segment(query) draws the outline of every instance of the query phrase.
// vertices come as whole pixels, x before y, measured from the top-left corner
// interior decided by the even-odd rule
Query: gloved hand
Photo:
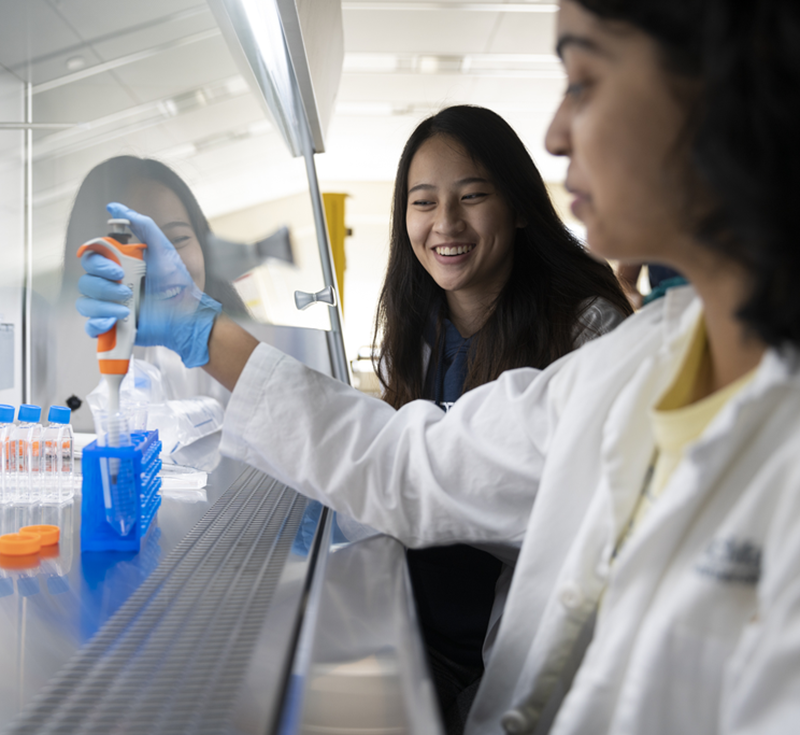
[[[145,258],[147,269],[145,280],[145,294],[140,306],[136,344],[142,346],[163,345],[175,351],[181,358],[186,367],[198,367],[208,363],[208,339],[215,319],[221,310],[221,305],[200,291],[195,284],[174,247],[151,219],[117,203],[111,203],[107,208],[112,217],[129,219],[132,231],[141,242],[146,243]],[[109,330],[116,321],[130,313],[120,302],[131,296],[128,287],[115,282],[123,277],[122,268],[98,253],[89,252],[82,256],[82,263],[87,273],[79,279],[78,287],[83,296],[75,303],[80,314],[90,318],[85,327],[88,334],[93,337]]]

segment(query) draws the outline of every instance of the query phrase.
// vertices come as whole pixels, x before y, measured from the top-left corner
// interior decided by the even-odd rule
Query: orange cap
[[[0,536],[0,555],[17,556],[37,554],[41,547],[41,536],[37,533],[12,533]]]
[[[41,538],[41,546],[48,546],[58,543],[60,536],[60,530],[59,526],[53,525],[31,525],[20,528],[19,533],[39,534]]]
[[[147,249],[147,245],[143,243],[124,244],[110,237],[95,238],[79,247],[76,255],[80,257],[87,251],[97,252],[116,263],[121,265],[120,260],[114,251],[114,247],[120,250],[124,255],[140,260],[144,260],[143,250]],[[111,248],[107,247],[110,243]]]

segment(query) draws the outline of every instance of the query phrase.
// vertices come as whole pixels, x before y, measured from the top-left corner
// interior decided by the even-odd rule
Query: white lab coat
[[[496,645],[469,719],[467,733],[498,733],[504,713],[527,700],[534,721],[547,700],[580,629],[605,587],[594,638],[554,725],[554,733],[791,733],[800,731],[800,360],[795,350],[767,352],[753,380],[721,410],[672,475],[662,495],[609,570],[609,554],[634,506],[654,447],[647,413],[674,375],[701,305],[689,288],[673,290],[610,333],[542,370],[518,369],[463,396],[447,415],[427,402],[416,401],[395,412],[383,402],[360,395],[263,345],[253,354],[234,391],[223,431],[222,450],[269,472],[308,495],[415,546],[459,542],[522,546]]]
[[[518,554],[518,548],[514,547],[492,545],[484,546],[477,545],[503,561],[502,569],[495,585],[495,595],[486,631],[482,652],[484,664],[487,664],[493,650],[510,588]],[[585,299],[579,306],[580,315],[574,328],[574,350],[617,327],[626,317],[609,301],[601,297]],[[432,351],[427,342],[423,341],[422,357],[423,375],[428,372]]]

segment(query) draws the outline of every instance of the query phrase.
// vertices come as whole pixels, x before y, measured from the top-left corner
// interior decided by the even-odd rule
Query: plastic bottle
[[[43,440],[44,454],[42,472],[42,503],[61,503],[69,501],[74,496],[73,483],[73,432],[70,424],[71,412],[69,408],[61,406],[51,406],[48,413],[48,426],[43,429]]]
[[[13,452],[12,461],[16,468],[15,479],[15,486],[13,490],[13,502],[22,504],[38,502],[41,496],[42,438],[42,426],[39,422],[41,415],[41,410],[39,406],[23,404],[19,408],[17,424],[14,428],[10,444]]]
[[[11,495],[12,481],[10,470],[9,446],[11,433],[14,431],[14,407],[6,404],[0,404],[0,503],[8,503],[12,500]]]

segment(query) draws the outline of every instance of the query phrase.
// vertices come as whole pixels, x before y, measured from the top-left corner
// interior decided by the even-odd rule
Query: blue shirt
[[[429,369],[429,379],[432,375],[430,390],[426,397],[430,396],[439,407],[446,411],[450,409],[457,399],[462,395],[468,371],[468,361],[472,340],[472,336],[464,339],[450,320],[445,318],[443,322],[444,334],[439,346],[437,364]]]
[[[482,668],[482,649],[494,600],[495,587],[503,564],[492,555],[464,544],[407,551],[407,561],[419,617],[426,644],[462,666]],[[426,378],[424,398],[431,399],[446,412],[463,393],[467,375],[472,338],[463,338],[449,319],[443,319],[443,332],[437,349],[435,345],[435,321],[430,322],[425,337],[432,350],[432,360]]]

